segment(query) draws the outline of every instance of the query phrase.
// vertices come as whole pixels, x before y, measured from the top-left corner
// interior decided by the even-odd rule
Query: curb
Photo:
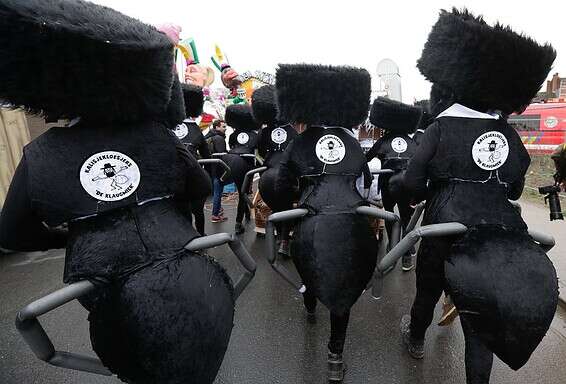
[[[558,304],[561,308],[566,310],[566,284],[565,284],[559,280],[558,284],[559,288],[559,300]]]

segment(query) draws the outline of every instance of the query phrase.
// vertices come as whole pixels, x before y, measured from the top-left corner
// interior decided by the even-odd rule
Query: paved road
[[[298,384],[324,383],[326,348],[329,326],[328,313],[321,305],[318,309],[318,324],[306,324],[300,297],[269,268],[264,258],[264,239],[255,237],[250,226],[244,240],[258,261],[258,271],[255,279],[239,300],[231,342],[217,380],[217,384],[236,384],[275,383]],[[463,337],[459,323],[447,328],[431,327],[427,339],[425,360],[416,362],[407,356],[399,341],[398,326],[400,317],[409,310],[414,292],[414,273],[402,273],[399,269],[388,276],[382,300],[375,301],[366,293],[353,308],[345,354],[349,367],[345,384],[377,383],[430,384],[464,382],[463,352]],[[59,249],[44,253],[17,254],[0,258],[0,384],[59,384],[70,383],[93,384],[118,384],[117,379],[66,370],[49,366],[35,359],[16,331],[13,323],[17,310],[26,303],[62,286],[63,254]],[[557,384],[566,382],[566,329],[564,320],[557,316],[552,328],[527,365],[516,373],[496,360],[492,376],[492,384]],[[91,354],[85,311],[76,303],[71,303],[56,312],[43,317],[42,322],[55,342],[57,349]],[[210,252],[235,276],[239,268],[230,254],[222,247]],[[230,221],[223,224],[215,224],[214,231],[231,231],[233,225]],[[228,213],[233,214],[234,207],[225,207]],[[530,214],[530,208],[526,207],[526,217]]]

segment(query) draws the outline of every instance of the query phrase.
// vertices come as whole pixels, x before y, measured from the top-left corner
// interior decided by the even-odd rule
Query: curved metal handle
[[[231,173],[231,169],[230,168],[224,161],[220,159],[215,158],[213,159],[202,159],[198,160],[199,165],[200,164],[214,164],[219,165],[224,168],[224,172],[220,178],[221,181],[223,182],[230,177]]]
[[[263,173],[267,168],[266,166],[262,166],[251,170],[249,171],[245,174],[242,186],[241,194],[249,208],[253,208],[254,207],[252,202],[249,198],[247,193],[251,179],[253,180],[252,176],[256,174],[257,173]]]
[[[53,344],[37,318],[42,315],[51,311],[67,303],[94,291],[96,287],[92,282],[85,280],[67,286],[49,294],[29,304],[17,313],[15,324],[19,332],[34,354],[41,360],[55,366],[109,376],[113,375],[102,363],[98,358],[83,355],[60,351],[56,351]]]
[[[215,247],[220,245],[227,244],[235,255],[245,270],[240,276],[234,286],[234,294],[236,301],[255,275],[257,265],[255,261],[241,242],[234,234],[222,233],[218,233],[212,235],[200,237],[194,239],[186,244],[184,248],[190,251],[197,251]]]
[[[371,170],[371,174],[374,175],[390,174],[394,174],[395,172],[394,170],[390,169],[378,169],[380,170],[372,171]]]
[[[268,261],[273,269],[286,281],[294,288],[301,293],[305,293],[306,289],[305,285],[301,282],[296,280],[292,273],[283,265],[279,263],[275,235],[275,228],[274,223],[295,220],[305,216],[309,213],[307,209],[298,208],[298,209],[287,210],[271,214],[267,220],[266,230],[267,256]]]
[[[415,228],[418,221],[422,215],[423,212],[425,208],[426,202],[427,201],[423,201],[416,206],[412,216],[406,228],[407,233],[411,231]]]
[[[545,252],[547,252],[551,250],[555,245],[555,241],[554,236],[543,233],[529,229],[528,232],[532,239],[538,243]]]

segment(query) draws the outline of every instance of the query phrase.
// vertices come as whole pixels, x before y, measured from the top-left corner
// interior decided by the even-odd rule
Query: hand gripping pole
[[[249,208],[253,208],[253,204],[250,200],[247,193],[250,184],[250,180],[253,180],[253,176],[257,173],[262,174],[265,170],[269,169],[265,166],[261,166],[261,167],[256,168],[249,171],[245,174],[242,186],[242,190],[241,192],[244,199]]]
[[[356,213],[385,220],[393,223],[390,242],[391,248],[395,247],[398,242],[399,242],[401,234],[401,227],[400,218],[397,214],[381,209],[372,208],[372,207],[361,206],[356,209]],[[377,268],[375,269],[371,282],[366,289],[370,286],[372,287],[372,297],[377,298],[381,297],[382,281],[383,274],[379,272]]]
[[[234,286],[235,301],[240,295],[251,281],[255,275],[257,266],[255,261],[241,242],[234,234],[222,233],[218,233],[213,235],[205,236],[194,239],[185,246],[185,249],[192,251],[197,251],[214,247],[228,243],[227,244],[238,259],[238,260],[245,270],[240,276]]]
[[[275,227],[274,223],[295,220],[303,217],[308,214],[308,210],[300,208],[298,209],[292,209],[271,214],[268,218],[266,228],[266,240],[268,248],[267,257],[272,268],[286,281],[297,290],[301,293],[305,293],[306,289],[303,283],[298,281],[288,269],[279,262],[278,257],[275,235]]]
[[[17,313],[15,325],[19,332],[34,354],[41,360],[55,366],[98,374],[108,376],[113,375],[102,363],[98,358],[88,356],[55,350],[54,346],[37,318],[42,315],[55,309],[71,301],[94,291],[96,287],[92,282],[86,280],[71,284],[37,300],[29,304]]]
[[[223,169],[224,167],[224,172],[220,178],[221,181],[223,182],[229,178],[231,174],[231,170],[229,166],[222,160],[218,158],[213,158],[209,159],[202,159],[198,160],[198,163],[203,165],[208,164],[213,164],[220,165]]]

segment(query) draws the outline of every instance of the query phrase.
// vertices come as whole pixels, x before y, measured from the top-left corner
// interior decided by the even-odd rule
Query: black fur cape
[[[306,64],[280,64],[276,74],[276,94],[279,113],[279,120],[294,123],[305,123],[309,125],[339,126],[346,128],[351,128],[360,124],[367,118],[371,88],[371,79],[369,74],[365,69],[342,66],[312,65]]]
[[[266,85],[255,90],[252,96],[252,112],[254,118],[258,124],[262,124],[273,125],[277,124],[277,107],[275,99],[275,87],[271,85]]]
[[[421,73],[430,81],[453,92],[456,101],[475,109],[484,110],[500,110],[507,114],[517,111],[521,112],[536,94],[551,68],[557,53],[550,44],[540,45],[529,37],[513,32],[510,27],[499,24],[490,27],[481,17],[474,16],[465,9],[461,11],[454,8],[451,12],[441,11],[439,19],[433,27],[417,65]]]
[[[53,118],[72,118],[80,116],[99,121],[138,121],[163,114],[170,98],[173,62],[173,44],[165,34],[158,32],[155,28],[120,13],[112,9],[81,0],[1,0],[0,8],[0,100],[17,107],[24,107],[30,112]]]
[[[191,117],[197,117],[201,115],[203,111],[204,97],[203,91],[201,87],[191,84],[181,84],[181,86],[183,93],[186,116]]]
[[[254,119],[252,114],[252,110],[250,106],[246,104],[237,104],[228,106],[226,110],[225,117],[226,124],[235,129],[241,131],[246,131],[257,130],[259,127]]]
[[[394,134],[409,134],[415,132],[421,119],[423,112],[421,108],[403,103],[383,97],[377,97],[373,103],[370,114],[370,122],[374,125]]]

